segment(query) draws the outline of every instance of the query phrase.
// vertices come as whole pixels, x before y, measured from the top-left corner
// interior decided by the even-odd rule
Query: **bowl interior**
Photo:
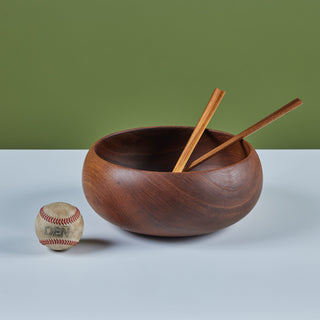
[[[158,171],[171,172],[174,166],[185,146],[193,130],[193,127],[152,127],[146,128],[133,129],[112,134],[101,139],[95,144],[95,152],[101,158],[114,164],[135,169],[153,171]],[[252,147],[245,141],[239,141],[218,153],[191,171],[197,171],[215,169],[231,165],[236,163],[247,157],[250,152]],[[232,135],[228,133],[206,129],[196,147],[188,163],[189,163],[218,145],[232,137]]]

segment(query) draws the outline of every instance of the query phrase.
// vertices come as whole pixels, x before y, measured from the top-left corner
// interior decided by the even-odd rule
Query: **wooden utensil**
[[[218,152],[229,146],[235,142],[240,140],[246,137],[260,129],[279,118],[285,114],[299,106],[303,103],[300,99],[296,98],[287,104],[263,119],[243,131],[215,148],[194,161],[187,167],[185,171],[189,171],[197,166],[201,163],[208,159]]]
[[[215,112],[223,97],[226,92],[216,88],[213,93],[200,119],[190,137],[174,168],[172,172],[182,172],[194,149],[202,135],[210,120]]]

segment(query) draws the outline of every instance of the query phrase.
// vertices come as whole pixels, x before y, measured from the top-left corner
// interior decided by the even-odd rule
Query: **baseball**
[[[43,206],[40,210],[35,222],[35,228],[36,234],[41,244],[46,246],[54,250],[65,250],[78,244],[83,232],[84,222],[79,210],[75,207],[67,203],[61,202],[56,202]]]

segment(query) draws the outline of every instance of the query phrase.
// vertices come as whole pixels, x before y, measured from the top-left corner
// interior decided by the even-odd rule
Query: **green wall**
[[[320,26],[320,1],[285,0],[269,1],[250,0],[218,1],[136,0],[132,1],[86,0],[0,0],[0,35],[1,39],[0,56],[0,148],[87,148],[101,136],[115,131],[143,126],[162,125],[195,125],[215,87],[225,90],[226,95],[208,127],[236,133],[298,96],[305,104],[247,139],[257,148],[320,148],[319,106],[320,48],[319,34]]]

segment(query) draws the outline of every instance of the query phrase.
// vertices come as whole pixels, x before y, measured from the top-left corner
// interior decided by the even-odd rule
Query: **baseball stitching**
[[[43,239],[45,240],[40,240],[40,243],[43,245],[65,245],[72,246],[76,245],[79,241],[66,240],[62,239]]]
[[[59,225],[65,225],[73,223],[80,217],[80,212],[77,207],[76,210],[76,211],[74,215],[70,217],[61,219],[62,218],[58,218],[52,217],[48,215],[44,212],[44,208],[43,206],[40,210],[40,216],[47,222]]]

